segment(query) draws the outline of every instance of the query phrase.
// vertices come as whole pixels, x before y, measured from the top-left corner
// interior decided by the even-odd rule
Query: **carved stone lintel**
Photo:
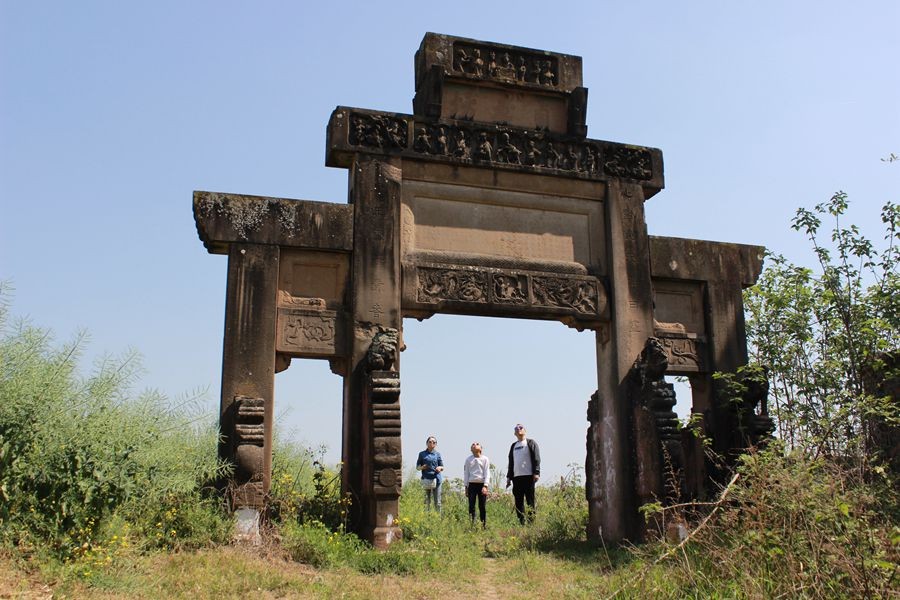
[[[500,313],[518,312],[551,314],[560,317],[570,315],[576,319],[595,321],[608,318],[609,310],[606,290],[597,278],[590,276],[560,276],[542,273],[472,266],[428,266],[419,264],[415,268],[415,302],[424,305],[438,305],[449,308],[456,304],[468,307],[469,312],[489,313],[495,310]]]
[[[595,180],[617,178],[638,181],[655,192],[663,186],[661,153],[655,149],[609,142],[542,130],[526,129],[503,124],[476,123],[465,119],[430,119],[425,117],[338,107],[330,118],[327,160],[328,166],[348,167],[360,151],[382,155],[396,155],[416,159],[512,170],[549,175]]]

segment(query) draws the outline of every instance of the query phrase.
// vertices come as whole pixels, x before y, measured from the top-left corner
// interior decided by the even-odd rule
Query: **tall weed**
[[[27,550],[44,549],[61,558],[76,558],[101,541],[105,524],[116,514],[130,524],[130,533],[162,546],[194,545],[220,539],[228,527],[214,497],[206,493],[204,485],[222,473],[224,468],[215,458],[216,432],[208,418],[198,419],[193,396],[174,406],[155,390],[133,396],[131,389],[140,371],[138,356],[132,351],[119,358],[100,359],[89,376],[81,376],[78,369],[85,338],[82,334],[68,344],[56,345],[49,331],[22,322],[10,323],[6,304],[0,308],[0,476],[0,542]]]

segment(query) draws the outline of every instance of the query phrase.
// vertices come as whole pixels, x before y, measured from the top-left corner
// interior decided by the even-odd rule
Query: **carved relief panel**
[[[276,336],[276,351],[293,356],[329,358],[346,354],[344,300],[346,294],[349,268],[347,254],[283,249],[280,262]]]

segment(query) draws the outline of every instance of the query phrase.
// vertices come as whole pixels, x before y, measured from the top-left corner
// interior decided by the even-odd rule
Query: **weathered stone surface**
[[[230,243],[241,243],[266,244],[291,247],[346,251],[352,250],[352,209],[347,205],[289,199],[195,191],[193,206],[195,220],[200,238],[210,253],[225,254]]]

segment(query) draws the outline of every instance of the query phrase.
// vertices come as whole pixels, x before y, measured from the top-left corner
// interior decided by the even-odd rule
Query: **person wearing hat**
[[[511,445],[508,458],[507,489],[512,483],[516,514],[520,523],[524,524],[527,518],[529,522],[533,522],[535,510],[535,485],[540,476],[540,452],[538,444],[533,440],[526,437],[526,430],[523,424],[517,424],[513,430],[517,440]],[[526,514],[525,505],[526,501],[529,507]]]

